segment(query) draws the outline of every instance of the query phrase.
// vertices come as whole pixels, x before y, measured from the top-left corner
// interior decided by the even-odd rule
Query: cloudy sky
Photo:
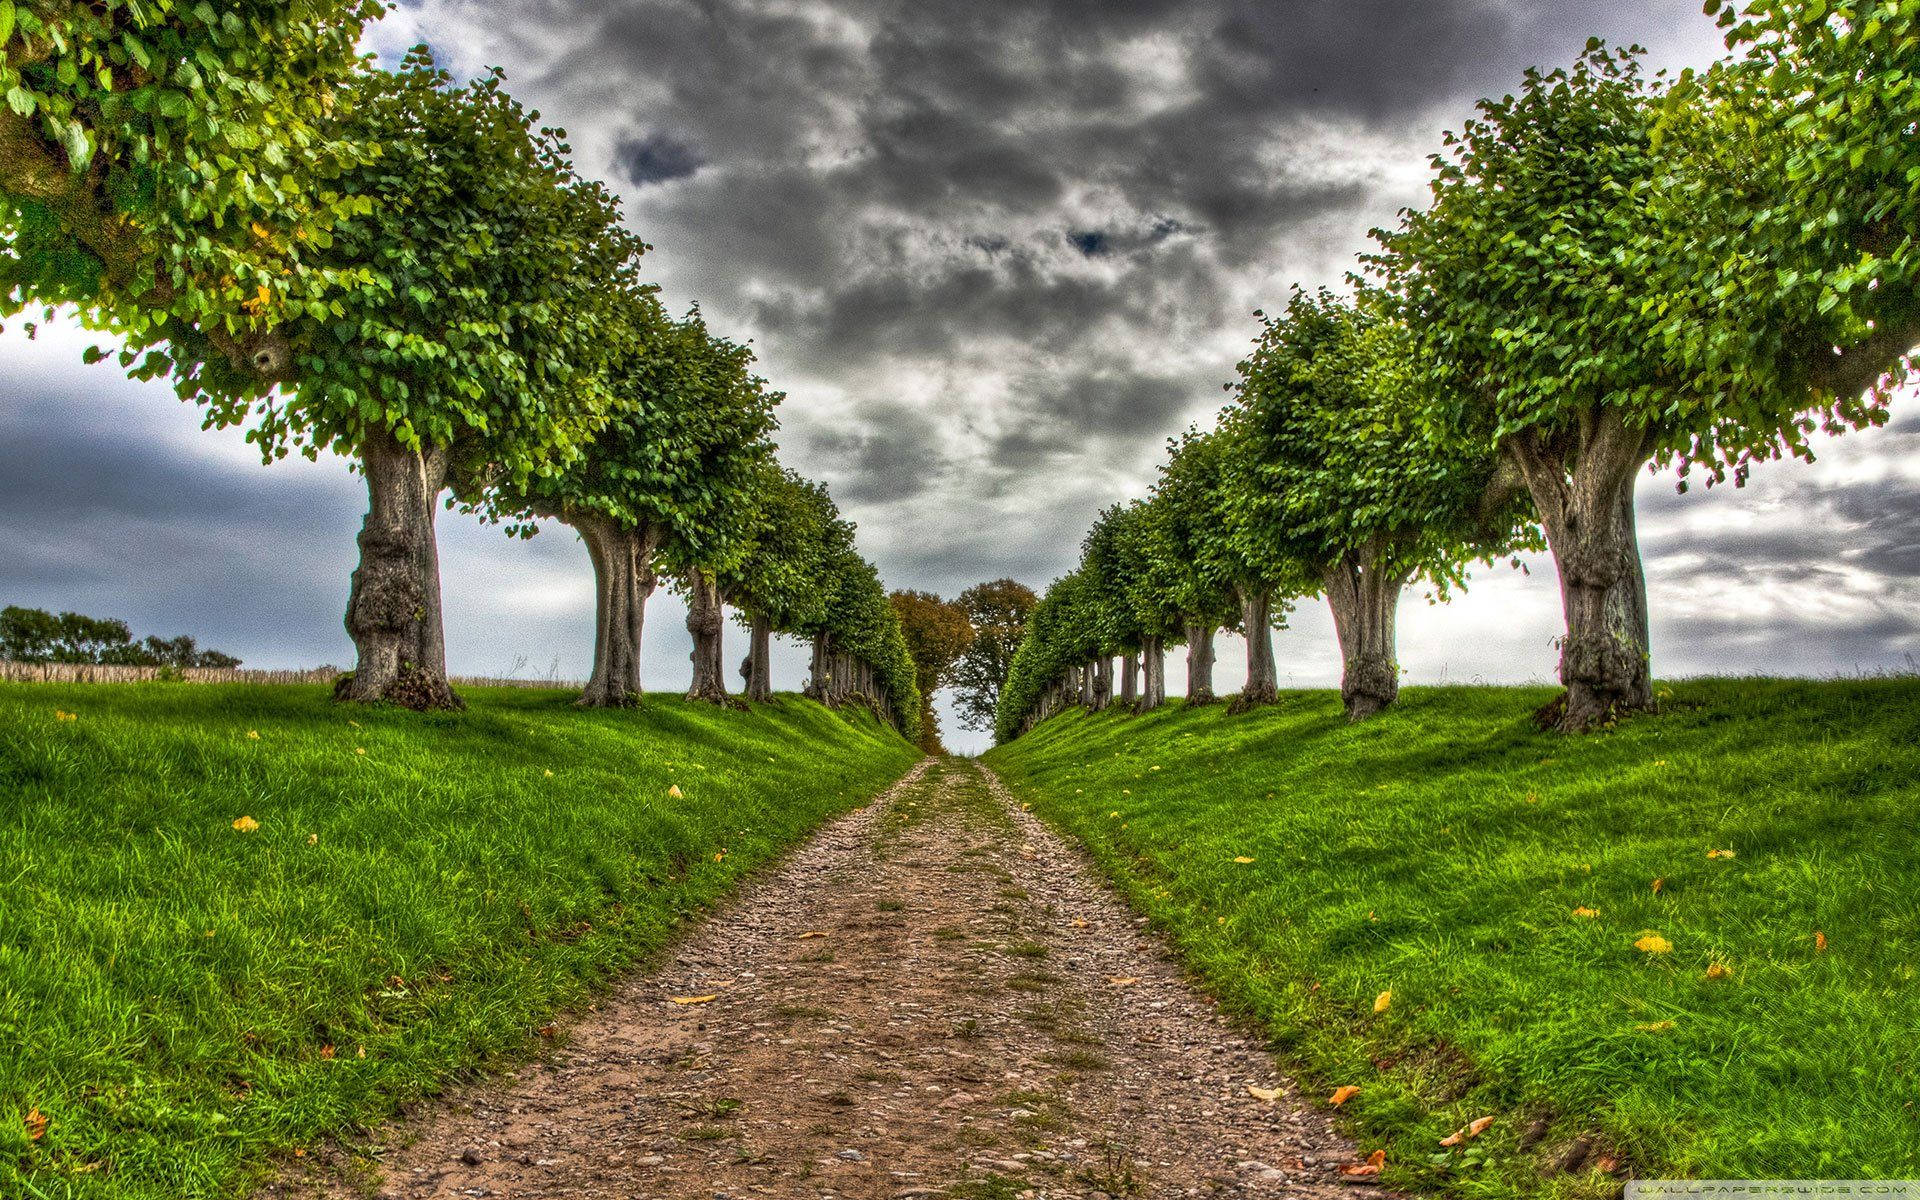
[[[890,584],[952,593],[974,581],[1011,574],[1038,587],[1070,566],[1097,509],[1146,488],[1168,435],[1213,413],[1256,324],[1250,312],[1300,284],[1337,283],[1377,226],[1423,199],[1427,155],[1481,96],[1510,89],[1526,65],[1567,63],[1591,35],[1645,44],[1661,66],[1702,65],[1720,52],[1716,33],[1691,0],[1015,0],[406,0],[369,39],[385,55],[424,40],[459,73],[503,65],[517,94],[571,134],[579,161],[618,190],[670,301],[700,304],[717,327],[756,343],[765,373],[784,391],[782,456],[830,485]],[[141,633],[191,632],[260,666],[351,661],[340,619],[364,496],[339,460],[262,467],[237,437],[207,432],[169,393],[78,362],[85,334],[53,327],[29,343],[16,326],[0,337],[0,601],[123,616]],[[1653,593],[1656,671],[1668,675],[1737,671],[1825,674],[1909,667],[1920,652],[1920,417],[1904,403],[1894,426],[1831,443],[1818,464],[1773,464],[1747,489],[1675,496],[1666,478],[1643,483],[1640,504]],[[589,665],[592,594],[584,550],[561,528],[523,544],[452,518],[442,527],[452,665],[457,672],[581,677]],[[1400,649],[1415,681],[1540,680],[1553,672],[1559,604],[1549,563],[1488,573],[1444,610],[1408,598]],[[1338,679],[1329,620],[1311,604],[1277,640],[1283,675],[1304,686]],[[649,613],[648,677],[664,690],[688,678],[680,609],[663,594]],[[796,687],[802,658],[790,650],[775,682]],[[1230,683],[1240,655],[1224,647],[1220,679]]]

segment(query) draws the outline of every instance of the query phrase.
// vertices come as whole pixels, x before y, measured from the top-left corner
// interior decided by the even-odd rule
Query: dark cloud
[[[664,132],[655,131],[642,136],[623,138],[616,148],[614,162],[616,173],[637,186],[667,182],[692,176],[704,165],[706,160],[695,147]]]

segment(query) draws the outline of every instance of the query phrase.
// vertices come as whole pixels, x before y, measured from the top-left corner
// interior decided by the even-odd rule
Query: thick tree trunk
[[[1233,704],[1234,711],[1243,711],[1253,707],[1277,702],[1277,675],[1271,637],[1271,600],[1265,592],[1254,589],[1241,589],[1240,594],[1243,627],[1247,648],[1247,679],[1245,687]]]
[[[631,527],[601,515],[572,513],[565,520],[582,535],[594,567],[596,582],[596,634],[593,672],[578,703],[587,707],[629,707],[636,703],[643,690],[641,675],[641,648],[646,604],[656,583],[650,560],[658,539],[651,527]]]
[[[1398,601],[1408,576],[1387,566],[1387,547],[1378,540],[1342,556],[1325,572],[1324,583],[1343,657],[1342,701],[1349,720],[1360,721],[1381,711],[1395,702],[1400,686],[1395,650],[1395,625]]]
[[[749,701],[765,703],[771,701],[773,695],[770,657],[772,626],[769,618],[757,612],[752,615],[750,630],[750,647],[745,669],[746,682],[745,687],[746,697]]]
[[[1109,656],[1103,655],[1093,663],[1090,710],[1095,712],[1104,711],[1111,703],[1113,692],[1113,659]]]
[[[1125,708],[1131,711],[1137,711],[1139,706],[1139,691],[1140,657],[1137,653],[1129,652],[1122,656],[1121,685],[1121,700]]]
[[[1516,434],[1505,443],[1524,475],[1547,536],[1560,579],[1566,627],[1560,662],[1561,679],[1567,690],[1556,722],[1564,732],[1580,733],[1652,706],[1646,586],[1637,541],[1633,491],[1646,456],[1647,435],[1627,427],[1614,408],[1603,408],[1560,445],[1550,445],[1535,435]]]
[[[1213,625],[1189,625],[1186,633],[1188,652],[1187,702],[1191,705],[1213,704],[1216,698],[1213,685],[1213,674],[1216,656],[1214,640],[1216,629]]]
[[[447,453],[440,447],[421,452],[405,446],[383,429],[367,435],[360,455],[369,496],[369,509],[359,536],[360,562],[353,575],[345,623],[357,651],[356,669],[336,686],[336,699],[365,702],[386,701],[419,710],[462,707],[447,679],[435,518],[445,478]]]
[[[824,701],[827,695],[828,649],[828,639],[825,633],[816,633],[811,640],[811,654],[809,668],[809,678],[803,689],[805,695],[814,699]]]
[[[699,569],[691,569],[688,576],[688,612],[686,624],[693,641],[691,659],[693,666],[693,679],[687,699],[722,704],[730,702],[725,681],[723,637],[724,625],[723,605],[717,584],[709,574]]]
[[[1159,708],[1165,701],[1165,653],[1162,639],[1158,636],[1144,637],[1141,655],[1143,682],[1142,694],[1136,710],[1144,713]]]

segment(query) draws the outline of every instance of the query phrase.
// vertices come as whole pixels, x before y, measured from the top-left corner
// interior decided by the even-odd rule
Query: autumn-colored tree
[[[898,589],[887,598],[898,617],[914,667],[921,700],[920,746],[930,754],[944,751],[932,702],[935,691],[946,685],[951,668],[973,641],[975,631],[964,608],[933,593]]]
[[[975,632],[973,640],[951,670],[950,682],[961,728],[990,733],[1014,654],[1019,646],[1038,597],[1029,587],[1009,578],[976,584],[960,593],[954,602],[962,608]]]

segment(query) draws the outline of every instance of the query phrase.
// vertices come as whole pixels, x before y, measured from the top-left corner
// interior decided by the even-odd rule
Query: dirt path
[[[1163,950],[1059,839],[1016,805],[985,769],[964,759],[925,762],[878,802],[836,821],[682,946],[662,971],[633,979],[568,1033],[552,1061],[456,1094],[388,1132],[373,1187],[381,1197],[619,1198],[975,1198],[1142,1196],[1353,1196],[1336,1171],[1356,1155],[1274,1070],[1270,1057],[1193,993]],[[279,1196],[367,1194],[361,1182],[283,1182]],[[1282,1089],[1275,1103],[1254,1098],[1247,1086]]]

